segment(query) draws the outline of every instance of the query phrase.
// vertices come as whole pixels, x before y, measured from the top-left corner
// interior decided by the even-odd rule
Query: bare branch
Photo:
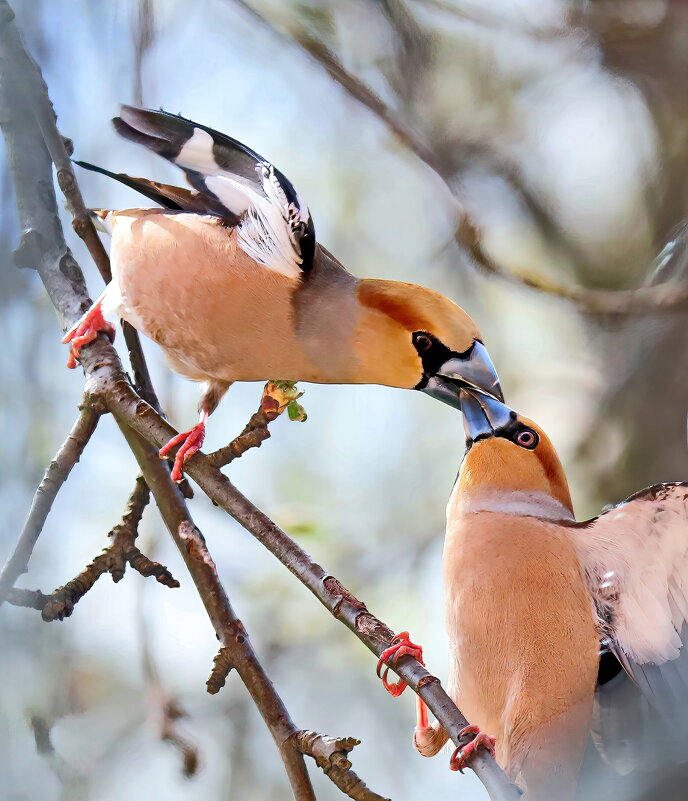
[[[186,470],[211,500],[230,514],[280,560],[323,604],[337,619],[344,623],[378,658],[391,641],[394,632],[369,612],[364,604],[318,564],[269,518],[236,489],[226,476],[201,453],[196,453],[187,463]],[[174,429],[134,392],[120,368],[118,358],[109,343],[97,341],[82,351],[83,362],[88,378],[88,391],[105,402],[119,423],[136,455],[129,428],[158,447],[175,433]],[[411,657],[402,657],[394,669],[413,690],[421,696],[457,746],[464,744],[458,734],[468,723],[435,677]],[[471,766],[484,784],[494,801],[515,801],[519,796],[519,792],[488,753],[479,753]],[[163,503],[156,493],[156,487],[151,485],[159,506]],[[242,630],[237,630],[236,637],[243,637]],[[139,458],[139,463],[148,480],[143,464]],[[153,447],[152,452],[157,461],[157,450]]]
[[[199,750],[196,744],[180,732],[179,721],[188,715],[176,698],[172,696],[163,683],[155,658],[143,605],[143,584],[137,607],[137,620],[139,627],[143,674],[151,717],[158,733],[160,740],[173,746],[181,756],[182,774],[187,778],[196,774],[199,766]],[[148,490],[145,480],[141,478],[143,485]]]
[[[348,758],[348,753],[361,742],[354,738],[335,738],[306,730],[294,733],[293,738],[295,747],[302,753],[312,757],[316,763],[337,787],[344,793],[356,801],[389,801],[368,788],[351,768],[352,763]]]
[[[83,451],[95,430],[100,416],[86,396],[82,403],[80,414],[66,439],[47,468],[41,482],[34,495],[28,516],[13,552],[0,573],[0,606],[19,576],[27,571],[30,558],[58,492],[68,477],[73,467],[79,460]]]
[[[9,593],[8,599],[11,604],[39,609],[45,622],[61,620],[71,615],[76,604],[93,586],[100,576],[109,571],[115,584],[123,578],[127,564],[145,577],[154,576],[158,582],[172,588],[179,588],[179,583],[166,567],[149,559],[134,544],[138,534],[138,526],[150,496],[149,489],[143,477],[139,476],[121,521],[108,533],[113,542],[72,580],[47,595],[41,592],[15,589]]]
[[[311,801],[315,798],[303,758],[287,740],[296,728],[278,694],[255,654],[243,625],[236,616],[219,578],[214,564],[201,533],[193,523],[180,492],[170,479],[168,470],[158,457],[157,450],[128,427],[120,427],[137,460],[148,485],[153,493],[164,521],[184,560],[201,597],[218,639],[244,683],[272,735],[282,758],[295,798],[299,801]]]

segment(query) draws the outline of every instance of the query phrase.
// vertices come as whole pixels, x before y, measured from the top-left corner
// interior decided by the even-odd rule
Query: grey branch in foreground
[[[64,322],[74,320],[89,303],[80,269],[70,254],[69,271],[58,275],[64,262],[50,259],[42,250],[51,246],[64,255],[69,253],[63,240],[51,180],[52,170],[42,137],[36,133],[32,118],[32,105],[39,104],[51,108],[47,92],[37,67],[28,55],[13,23],[13,13],[5,0],[0,1],[0,115],[12,171],[18,205],[27,229],[36,231],[32,255],[41,267],[40,273],[50,297]],[[192,522],[179,488],[172,484],[167,466],[159,460],[157,449],[128,427],[122,426],[123,433],[140,465],[146,483],[153,493],[164,520],[185,561],[227,657],[242,679],[274,738],[284,764],[294,797],[299,801],[316,801],[302,754],[295,746],[293,736],[300,731],[292,721],[281,699],[257,658],[242,624],[236,617],[218,576],[202,535]],[[117,377],[123,377],[116,353],[108,346],[105,351],[108,357],[115,357]],[[362,801],[377,801],[380,797],[370,791],[357,795]],[[22,85],[32,90],[27,96],[21,93]],[[46,185],[51,189],[47,198],[42,195]],[[13,80],[7,80],[11,67]],[[70,191],[79,191],[75,183]],[[366,786],[359,782],[357,788]]]
[[[313,798],[302,757],[287,741],[297,731],[259,663],[218,579],[201,535],[191,521],[183,499],[157,455],[157,448],[175,432],[167,422],[133,390],[111,345],[102,337],[82,349],[81,359],[90,396],[104,403],[117,420],[195,583],[223,647],[234,646],[234,666],[249,690],[279,747],[297,800]],[[36,102],[35,91],[24,95],[20,87],[41,77],[23,47],[5,0],[0,0],[0,114],[20,207],[26,200],[48,208],[48,229],[28,214],[28,222],[38,233],[34,254],[47,291],[62,320],[74,321],[88,304],[82,273],[72,258],[69,271],[60,270],[59,260],[45,258],[42,247],[51,248],[66,252],[58,225],[54,199],[40,194],[43,184],[49,184],[50,163],[41,140],[37,141],[27,102]],[[229,480],[200,453],[188,462],[188,471],[212,501],[224,509],[260,541],[342,622],[378,657],[389,644],[393,633],[334,577],[330,575],[234,487]],[[462,745],[458,733],[468,723],[434,677],[412,657],[400,658],[396,671],[424,700],[457,745]],[[471,765],[495,801],[516,801],[520,794],[489,754],[481,753]]]
[[[441,179],[457,212],[456,241],[469,252],[476,265],[485,272],[511,283],[539,291],[574,304],[583,312],[607,316],[620,316],[657,313],[688,304],[688,286],[671,282],[629,289],[611,290],[590,289],[578,286],[566,287],[530,275],[515,274],[493,260],[483,248],[481,232],[470,218],[464,205],[457,195],[453,169],[448,169],[441,154],[409,127],[398,113],[391,108],[360,79],[345,69],[336,55],[320,41],[304,30],[291,29],[285,34],[246,0],[231,0],[235,4],[278,37],[294,43],[312,58],[348,95],[378,118],[403,147],[410,151]],[[513,169],[505,169],[503,165],[498,165],[497,172],[504,174],[538,221],[546,228],[555,227],[533,195],[514,181]],[[559,238],[559,245],[568,250],[576,250]],[[476,146],[472,145],[467,150],[474,150]]]

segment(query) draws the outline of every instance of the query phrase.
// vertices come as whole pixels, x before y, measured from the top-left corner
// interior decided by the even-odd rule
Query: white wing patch
[[[573,529],[575,543],[589,588],[597,606],[601,628],[609,634],[615,652],[629,672],[633,672],[633,663],[639,666],[650,664],[660,665],[678,658],[683,648],[680,632],[688,617],[688,485],[677,484],[659,486],[598,517],[587,526]]]
[[[174,160],[176,164],[208,175],[218,175],[220,170],[213,156],[214,141],[211,135],[200,128],[195,127],[192,136],[187,140]]]
[[[238,241],[243,250],[255,260],[269,268],[293,277],[300,275],[300,266],[302,262],[295,233],[301,224],[301,213],[294,204],[288,204],[285,194],[276,179],[273,166],[263,162],[258,168],[262,174],[265,197],[253,192],[252,205],[247,209],[245,218],[239,226]]]
[[[254,260],[270,269],[291,277],[299,277],[302,261],[296,234],[309,218],[307,206],[289,203],[270,162],[257,163],[256,170],[261,177],[264,196],[257,192],[252,184],[240,176],[230,175],[217,165],[213,156],[213,137],[201,128],[194,128],[194,134],[183,146],[175,161],[178,165],[199,171],[205,176],[205,185],[219,200],[241,220],[238,230],[238,245]]]

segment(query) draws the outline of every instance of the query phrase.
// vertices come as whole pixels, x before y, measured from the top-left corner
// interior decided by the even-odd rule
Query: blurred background
[[[161,159],[118,138],[109,123],[122,102],[165,108],[233,135],[279,165],[309,202],[319,239],[356,275],[413,281],[438,289],[464,306],[479,323],[511,405],[539,422],[551,434],[568,472],[579,520],[653,482],[685,480],[688,336],[685,304],[641,314],[595,312],[619,291],[664,282],[681,287],[686,260],[683,228],[688,190],[688,5],[678,0],[491,0],[253,0],[250,8],[233,0],[14,0],[17,21],[47,81],[62,133],[74,140],[75,157],[112,169],[174,183],[180,176]],[[44,624],[36,611],[4,606],[0,615],[0,797],[2,801],[149,798],[272,801],[290,796],[273,743],[235,674],[215,698],[204,691],[217,643],[190,580],[154,509],[147,509],[139,545],[169,567],[182,586],[172,591],[129,571],[117,586],[104,576],[63,623]],[[407,629],[423,646],[430,671],[446,676],[440,567],[445,505],[464,451],[461,415],[419,394],[380,388],[303,386],[308,422],[276,421],[271,441],[231,465],[231,480],[395,630]],[[353,753],[354,770],[378,793],[397,799],[487,798],[476,777],[451,774],[444,754],[426,761],[412,749],[413,695],[394,700],[379,685],[371,655],[254,539],[198,493],[191,510],[206,538],[230,597],[298,727],[362,739]],[[16,269],[11,256],[19,235],[5,153],[0,156],[0,252],[1,278],[0,496],[5,522],[0,533],[0,560],[10,553],[43,470],[72,424],[83,384],[80,371],[68,371],[54,312],[35,272]],[[105,418],[52,511],[22,586],[49,591],[74,577],[104,546],[133,485],[137,468],[112,420]],[[160,741],[146,660],[154,660],[163,686],[188,714],[178,731],[199,750],[199,771],[185,779],[178,749]],[[196,416],[197,387],[168,372],[154,346],[145,344],[156,387],[175,427],[188,428]],[[235,386],[211,420],[206,450],[226,444],[259,405],[260,385]],[[87,204],[115,208],[142,205],[141,197],[102,176],[79,173]],[[64,213],[66,234],[95,298],[102,283]],[[315,791],[326,801],[343,796],[313,765]],[[49,731],[55,753],[39,755],[31,723]],[[384,110],[365,108],[358,81],[381,96]],[[577,286],[576,303],[557,296]],[[636,797],[627,783],[621,797]]]

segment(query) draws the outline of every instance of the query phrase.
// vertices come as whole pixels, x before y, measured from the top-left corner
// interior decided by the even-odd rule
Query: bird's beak
[[[467,440],[474,441],[478,439],[492,437],[495,431],[503,427],[515,418],[515,413],[503,403],[495,398],[472,390],[460,389],[460,401],[463,414],[465,432]]]
[[[458,409],[462,408],[460,395],[462,388],[476,389],[490,397],[503,401],[503,395],[498,376],[484,344],[476,340],[467,358],[453,357],[440,366],[435,375],[430,377],[422,391]]]

